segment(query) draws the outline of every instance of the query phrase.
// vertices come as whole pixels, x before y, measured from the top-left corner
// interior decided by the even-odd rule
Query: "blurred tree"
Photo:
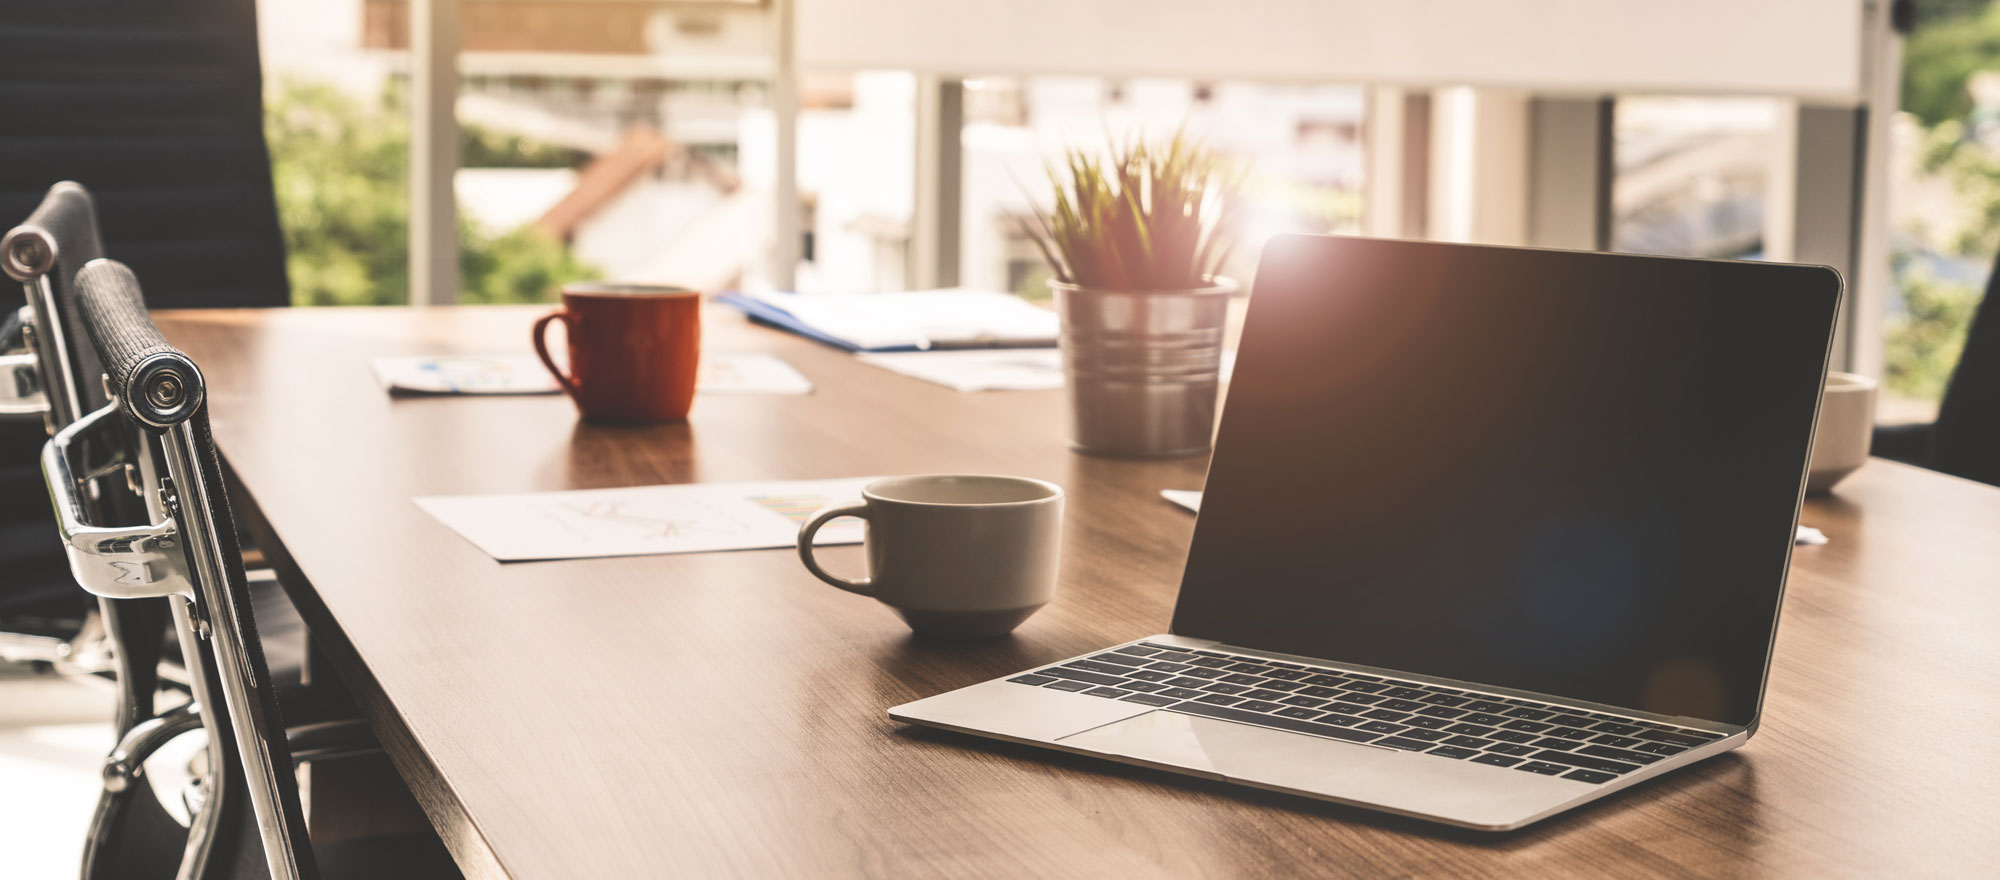
[[[266,99],[266,118],[278,207],[288,250],[288,269],[296,305],[377,305],[405,303],[408,295],[408,122],[399,89],[389,88],[373,102],[358,100],[329,85],[275,81]],[[564,245],[526,227],[496,237],[479,232],[461,212],[459,219],[462,303],[547,302],[563,282],[596,277],[597,271],[573,258]],[[467,128],[467,154],[485,161],[507,160],[515,166],[572,161],[569,151]]]
[[[1975,72],[1994,68],[2000,56],[2000,9],[1987,0],[1931,0],[1919,4],[1916,28],[1905,41],[1901,109],[1915,115],[1927,126],[1965,118],[1973,106],[1965,85]]]
[[[1885,342],[1885,385],[1898,393],[1917,399],[1936,399],[1941,397],[1963,349],[1966,329],[1983,293],[1974,284],[1938,279],[1926,268],[1898,267],[1897,276],[1902,300],[1900,309],[1888,321]]]

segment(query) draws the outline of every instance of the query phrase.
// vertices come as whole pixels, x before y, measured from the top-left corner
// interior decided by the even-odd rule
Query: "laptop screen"
[[[1248,647],[1520,689],[1646,711],[1748,725],[1758,710],[1841,284],[1831,269],[1326,237],[1281,236],[1264,251],[1173,623],[1174,633]]]

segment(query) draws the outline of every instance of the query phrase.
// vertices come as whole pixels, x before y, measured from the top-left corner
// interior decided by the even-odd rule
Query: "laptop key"
[[[1143,681],[1126,681],[1118,686],[1130,690],[1145,693],[1163,690],[1166,686],[1161,684]]]
[[[1204,650],[1196,650],[1190,649],[1186,652],[1209,658],[1218,658],[1233,659],[1231,655],[1220,652]]]
[[[1384,708],[1407,712],[1414,712],[1424,707],[1424,704],[1405,699],[1389,699],[1377,704]]]
[[[1311,719],[1320,717],[1323,713],[1312,709],[1301,707],[1294,706],[1281,709],[1274,714],[1290,718]]]
[[[1519,744],[1502,742],[1493,744],[1486,747],[1487,751],[1510,756],[1519,756],[1531,754],[1536,750],[1531,747]]]
[[[1454,718],[1466,714],[1465,710],[1443,706],[1433,705],[1417,710],[1422,714],[1443,719]]]
[[[1417,729],[1410,729],[1401,732],[1397,735],[1405,738],[1421,740],[1435,743],[1449,736],[1440,731]]]
[[[1405,726],[1377,720],[1367,722],[1359,726],[1360,730],[1386,734],[1393,733],[1398,733],[1407,729]]]
[[[1638,744],[1643,741],[1627,737],[1605,734],[1591,738],[1590,742],[1618,748],[1629,748]]]
[[[1074,692],[1087,690],[1093,687],[1091,683],[1069,680],[1056,680],[1047,685],[1047,688],[1056,690]]]
[[[1366,681],[1381,681],[1383,677],[1374,675],[1355,672],[1350,672],[1342,670],[1342,674],[1349,678]]]
[[[1530,744],[1537,748],[1549,749],[1565,751],[1574,749],[1581,744],[1575,741],[1555,738],[1545,738]]]
[[[1265,689],[1287,692],[1296,691],[1306,686],[1299,682],[1266,678],[1258,686]]]
[[[1505,712],[1508,707],[1502,703],[1487,701],[1476,701],[1464,705],[1464,708],[1474,712],[1487,713]]]
[[[1040,674],[1101,685],[1114,685],[1123,683],[1124,679],[1117,676],[1063,667],[1056,667],[1048,669],[1041,670]]]
[[[1320,716],[1318,720],[1323,723],[1345,726],[1354,726],[1364,723],[1364,719],[1357,716],[1335,712],[1331,712]]]
[[[1257,700],[1274,701],[1286,698],[1287,694],[1283,692],[1260,688],[1248,691],[1244,696]]]
[[[1470,701],[1463,697],[1440,694],[1431,694],[1422,698],[1422,702],[1430,703],[1435,705],[1451,707],[1460,706]]]
[[[1364,743],[1376,740],[1378,735],[1315,721],[1287,718],[1275,715],[1262,715],[1231,708],[1209,705],[1202,702],[1192,702],[1176,705],[1171,711],[1317,735],[1352,742]]]
[[[1637,750],[1662,755],[1670,755],[1677,754],[1686,750],[1684,747],[1660,742],[1644,742],[1632,747]]]
[[[1394,698],[1407,699],[1412,699],[1421,697],[1425,695],[1424,691],[1414,688],[1406,686],[1394,687],[1382,692],[1386,696]]]
[[[1146,668],[1172,673],[1178,673],[1189,668],[1189,664],[1179,662],[1161,661],[1148,664]]]
[[[1615,774],[1579,769],[1564,775],[1563,778],[1576,780],[1595,784],[1612,781],[1616,778]]]
[[[1156,655],[1153,659],[1161,661],[1169,661],[1177,663],[1186,663],[1195,659],[1197,655],[1180,651],[1165,651]]]
[[[1114,653],[1121,653],[1131,655],[1137,657],[1149,657],[1159,653],[1159,649],[1147,647],[1140,645],[1130,645],[1114,649]]]
[[[1459,719],[1467,723],[1496,726],[1504,723],[1507,719],[1502,716],[1480,712],[1463,716]]]
[[[1114,651],[1091,656],[1090,661],[1116,664],[1136,668],[1145,666],[1149,662],[1147,659],[1121,654]]]
[[[1552,723],[1572,727],[1588,727],[1592,722],[1590,718],[1571,714],[1559,714],[1548,719]]]
[[[1250,686],[1259,685],[1264,681],[1261,677],[1240,673],[1224,675],[1220,680],[1227,683]]]
[[[1519,743],[1533,742],[1541,738],[1531,733],[1508,730],[1499,730],[1489,735],[1493,739],[1510,742]]]
[[[1212,693],[1232,695],[1240,694],[1249,689],[1239,685],[1230,684],[1224,683],[1211,683],[1202,687],[1201,690]]]
[[[1492,741],[1476,737],[1461,735],[1456,735],[1443,740],[1446,744],[1473,749],[1483,749],[1493,745]]]
[[[1242,702],[1244,698],[1222,694],[1208,694],[1195,698],[1200,702],[1217,705],[1227,706]]]
[[[1337,689],[1321,686],[1307,686],[1299,689],[1296,693],[1307,696],[1326,698],[1333,698],[1343,693]]]
[[[1473,763],[1487,764],[1502,767],[1508,767],[1521,762],[1523,759],[1516,757],[1488,753],[1479,755],[1471,759]]]
[[[1513,769],[1544,775],[1560,775],[1570,770],[1568,767],[1536,761],[1530,761],[1515,766]]]
[[[1553,713],[1537,709],[1527,708],[1516,708],[1502,714],[1510,717],[1519,718],[1535,721],[1550,717]]]
[[[1322,708],[1328,711],[1339,712],[1354,715],[1359,715],[1367,711],[1369,707],[1352,703],[1348,701],[1335,701]]]
[[[1308,677],[1312,674],[1302,669],[1293,668],[1277,669],[1265,674],[1267,677],[1291,681],[1301,680]]]
[[[1156,694],[1135,694],[1122,699],[1124,701],[1157,707],[1171,706],[1182,701]]]
[[[1325,705],[1329,701],[1300,695],[1293,695],[1279,702],[1293,706],[1309,708],[1317,708]]]
[[[1443,745],[1429,750],[1427,754],[1456,759],[1464,759],[1476,756],[1480,753],[1471,749],[1447,745]]]
[[[1435,718],[1421,715],[1417,715],[1403,719],[1402,723],[1421,728],[1436,730],[1448,726],[1450,722],[1445,719]]]
[[[1699,738],[1660,730],[1646,729],[1635,734],[1638,738],[1673,744],[1685,747],[1704,745],[1707,741]]]
[[[1588,745],[1576,750],[1576,753],[1641,765],[1651,764],[1664,758],[1660,755],[1598,745]]]
[[[1232,661],[1226,658],[1210,656],[1201,656],[1188,662],[1192,665],[1214,669],[1220,669],[1231,665]]]
[[[1402,750],[1415,751],[1422,751],[1433,747],[1434,743],[1424,741],[1393,736],[1389,736],[1374,741],[1371,745],[1386,746]]]
[[[1369,680],[1370,677],[1350,674],[1350,677],[1357,680],[1344,683],[1344,687],[1348,690],[1366,693],[1374,693],[1386,690],[1389,686],[1377,680]]]
[[[1274,712],[1286,707],[1279,704],[1262,700],[1250,699],[1236,705],[1236,708],[1256,712]]]
[[[1333,686],[1341,684],[1345,680],[1339,677],[1328,674],[1315,674],[1301,680],[1308,684],[1322,686]]]
[[[1177,687],[1202,687],[1210,683],[1203,679],[1185,676],[1181,676],[1168,679],[1162,683]]]
[[[1168,673],[1155,670],[1135,670],[1125,674],[1127,678],[1155,682],[1163,682],[1176,677]]]
[[[1176,699],[1197,699],[1207,695],[1202,691],[1186,688],[1167,688],[1157,692],[1163,696],[1172,697]]]
[[[1573,727],[1561,726],[1545,732],[1548,736],[1583,741],[1590,739],[1594,735],[1589,731]]]
[[[1550,725],[1540,722],[1522,719],[1508,722],[1500,726],[1512,730],[1534,733],[1538,733],[1549,729]]]
[[[1120,675],[1132,671],[1130,667],[1111,663],[1106,663],[1088,659],[1082,659],[1063,664],[1062,668],[1073,669],[1105,674]]]
[[[1008,681],[1038,686],[1057,680],[1056,678],[1044,675],[1030,673],[1021,675],[1008,679]]]
[[[1397,722],[1409,717],[1408,713],[1394,711],[1386,709],[1377,708],[1362,713],[1363,717],[1384,721]]]
[[[1621,736],[1629,736],[1638,732],[1641,728],[1635,725],[1616,722],[1601,722],[1590,728],[1603,733]]]
[[[1215,680],[1223,678],[1227,674],[1216,669],[1197,666],[1183,671],[1181,675],[1206,680]]]
[[[1542,750],[1531,756],[1534,760],[1611,773],[1625,773],[1640,769],[1637,765],[1613,761],[1606,759],[1551,750]]]
[[[1476,724],[1460,723],[1444,728],[1450,732],[1472,736],[1485,736],[1493,732],[1493,728]]]
[[[1340,698],[1343,700],[1351,703],[1362,704],[1376,704],[1384,701],[1386,699],[1380,695],[1348,692]]]
[[[1272,667],[1261,664],[1244,662],[1231,665],[1224,668],[1231,672],[1244,673],[1255,673],[1259,674],[1271,671]]]
[[[1133,695],[1131,691],[1109,687],[1099,687],[1084,691],[1083,694],[1115,699]]]

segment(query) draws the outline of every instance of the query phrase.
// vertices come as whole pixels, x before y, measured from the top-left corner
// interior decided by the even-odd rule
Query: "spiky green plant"
[[[1233,248],[1232,217],[1236,181],[1225,173],[1219,156],[1179,132],[1163,144],[1149,144],[1141,138],[1114,147],[1105,159],[1073,147],[1065,150],[1063,167],[1048,166],[1048,178],[1054,189],[1053,207],[1035,212],[1033,223],[1015,218],[1045,257],[1058,281],[1092,289],[1131,291],[1187,290],[1208,287]]]

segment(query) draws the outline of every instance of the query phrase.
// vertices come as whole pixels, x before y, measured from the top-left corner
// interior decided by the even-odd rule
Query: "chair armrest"
[[[165,743],[183,734],[201,727],[202,721],[197,704],[190,701],[135,725],[124,735],[105,760],[102,770],[103,787],[110,792],[122,792],[142,774],[144,763]]]
[[[1878,425],[1874,431],[1871,449],[1873,455],[1919,466],[1929,467],[1932,456],[1932,442],[1935,431],[1934,423],[1913,423],[1897,425]]]

